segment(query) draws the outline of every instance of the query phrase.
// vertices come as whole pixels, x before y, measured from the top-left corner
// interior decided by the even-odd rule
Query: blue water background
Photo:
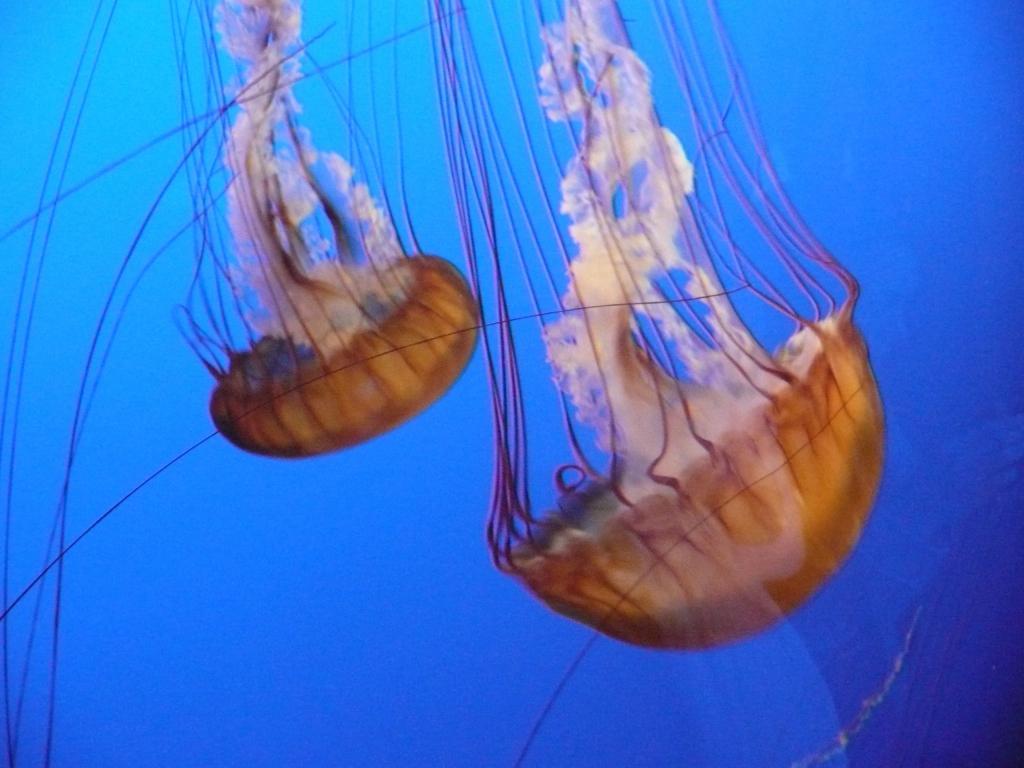
[[[541,766],[785,766],[823,747],[880,686],[913,626],[904,666],[849,750],[830,766],[1015,766],[1024,743],[1024,517],[1024,279],[1024,8],[1016,1],[901,3],[792,0],[723,8],[780,178],[810,226],[863,284],[858,320],[869,342],[888,421],[888,457],[877,509],[848,565],[793,621],[738,645],[703,653],[654,653],[599,639],[550,712],[526,763]],[[449,395],[415,421],[366,445],[328,457],[290,463],[248,456],[216,437],[165,471],[122,505],[66,559],[53,762],[60,766],[509,766],[569,662],[591,635],[587,629],[551,613],[491,567],[483,539],[492,464],[489,401],[479,355]],[[53,224],[26,364],[12,508],[12,591],[40,567],[63,477],[75,399],[96,319],[144,217],[186,150],[178,134],[61,202]],[[212,430],[205,410],[211,380],[176,330],[173,313],[187,293],[194,246],[186,234],[146,269],[117,328],[76,457],[69,502],[69,532],[80,531],[141,481]],[[8,10],[0,37],[0,231],[33,212],[92,6],[21,2]],[[166,4],[123,1],[114,15],[66,172],[73,183],[181,123],[180,79]],[[432,74],[403,83],[403,158],[423,241],[460,262],[441,170]],[[45,611],[26,687],[18,765],[36,765],[45,731],[50,615]],[[129,280],[191,215],[191,197],[179,177],[161,201],[129,264]],[[0,311],[8,328],[31,230],[25,226],[0,243]],[[334,23],[312,49],[325,62],[349,50],[344,12],[310,6],[305,36]],[[320,146],[331,149],[332,108],[309,87],[305,115]],[[420,30],[377,52],[430,63],[430,33]],[[9,619],[15,668],[21,669],[33,602],[29,598]],[[541,418],[530,424],[536,450],[558,462],[563,439]],[[397,27],[410,30],[423,15],[419,3],[401,4]],[[528,373],[542,387],[549,372],[539,364]],[[52,608],[52,580],[40,604]]]

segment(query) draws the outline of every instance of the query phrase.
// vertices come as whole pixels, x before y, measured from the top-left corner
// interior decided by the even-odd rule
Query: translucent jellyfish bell
[[[659,16],[689,113],[700,162],[693,165],[675,132],[663,124],[653,100],[650,73],[630,41],[612,0],[566,0],[563,21],[545,24],[538,95],[549,122],[566,127],[565,143],[528,137],[531,147],[561,146],[558,212],[569,222],[558,238],[568,282],[541,332],[565,414],[572,459],[555,473],[557,498],[538,516],[529,492],[525,441],[518,437],[526,410],[513,361],[495,375],[494,397],[499,437],[498,471],[488,535],[495,563],[555,610],[627,642],[650,647],[697,648],[719,645],[765,629],[800,605],[838,568],[852,548],[872,506],[882,466],[884,417],[863,341],[852,321],[857,284],[806,229],[779,188],[742,92],[732,94],[733,121],[744,127],[747,155],[730,135],[689,28],[666,11]],[[789,328],[777,353],[769,350],[765,326]]]
[[[297,107],[291,88],[299,75],[299,8],[290,0],[231,3],[221,17],[222,39],[229,54],[246,68],[238,96],[239,110],[228,137],[224,161],[232,179],[228,191],[228,217],[235,259],[225,271],[250,339],[241,351],[225,340],[213,342],[229,358],[227,367],[208,362],[217,382],[209,405],[219,431],[236,445],[252,452],[278,456],[310,456],[354,445],[399,425],[437,400],[461,374],[475,346],[476,303],[460,273],[442,258],[404,253],[387,211],[379,205],[348,163],[336,154],[319,152],[296,122]],[[229,335],[208,297],[203,301],[221,340]],[[210,347],[206,337],[197,346]]]

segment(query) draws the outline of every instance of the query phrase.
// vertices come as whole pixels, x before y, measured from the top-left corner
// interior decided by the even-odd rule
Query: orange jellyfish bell
[[[690,116],[697,161],[690,162],[676,133],[663,124],[653,101],[650,73],[632,46],[612,0],[565,0],[564,19],[544,26],[539,91],[548,120],[566,128],[565,140],[540,139],[558,151],[560,209],[568,228],[556,233],[569,280],[541,330],[564,412],[572,459],[555,474],[557,497],[545,514],[535,514],[526,478],[529,468],[522,425],[531,421],[513,360],[493,375],[499,455],[488,537],[495,562],[553,609],[621,640],[655,648],[704,648],[735,640],[765,629],[803,603],[835,572],[856,542],[873,503],[882,467],[883,416],[865,345],[853,322],[857,282],[821,247],[796,215],[774,177],[724,38],[716,37],[730,66],[728,107],[716,101],[715,83],[705,70],[684,10],[658,12],[684,101],[663,114]],[[743,127],[748,144],[740,145],[726,128],[726,115]],[[773,334],[783,342],[774,354],[763,340]],[[596,450],[582,447],[588,435],[596,441]]]
[[[235,445],[255,453],[286,457],[311,456],[354,445],[393,428],[429,406],[453,384],[466,365],[475,345],[476,303],[460,273],[444,259],[425,255],[405,256],[388,213],[380,207],[350,165],[338,155],[318,152],[295,120],[296,107],[290,86],[298,79],[299,7],[295,0],[260,0],[231,5],[221,16],[221,31],[228,53],[247,68],[237,99],[240,109],[228,137],[225,163],[229,172],[228,215],[236,258],[226,271],[247,327],[248,349],[224,343],[229,365],[210,367],[217,380],[209,408],[218,430]]]
[[[596,368],[606,379],[628,381],[628,388],[609,394],[608,409],[618,434],[614,476],[592,476],[576,487],[564,488],[556,509],[532,524],[510,549],[497,550],[501,565],[553,608],[627,642],[654,647],[698,648],[716,645],[760,631],[802,604],[839,566],[856,541],[872,505],[881,470],[883,433],[881,408],[862,340],[850,321],[849,303],[834,316],[809,325],[790,338],[791,349],[762,361],[769,376],[779,376],[779,385],[725,394],[709,386],[680,386],[627,335],[601,356]],[[641,442],[654,423],[665,431],[645,449]],[[592,316],[585,324],[600,325]]]

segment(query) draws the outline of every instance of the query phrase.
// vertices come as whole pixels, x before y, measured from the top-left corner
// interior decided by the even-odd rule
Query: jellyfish
[[[622,641],[651,648],[701,650],[760,633],[797,609],[821,588],[853,549],[872,507],[883,463],[883,411],[864,341],[853,320],[859,285],[804,225],[777,180],[712,4],[713,43],[727,65],[726,98],[704,59],[685,5],[652,4],[683,99],[663,112],[654,101],[652,74],[635,49],[614,0],[565,0],[560,20],[543,18],[536,94],[549,126],[537,128],[522,105],[518,126],[537,167],[549,156],[560,180],[544,214],[519,213],[530,222],[546,216],[556,234],[518,249],[542,254],[527,288],[542,320],[540,329],[568,436],[565,462],[554,472],[555,498],[538,509],[527,478],[530,468],[523,433],[531,401],[516,384],[521,377],[515,356],[505,354],[491,371],[498,453],[487,534],[494,563],[552,609]],[[489,88],[487,75],[464,60],[449,36],[441,47],[451,59],[443,69],[452,103],[486,103],[466,96]],[[488,176],[503,173],[501,151],[459,182],[484,188]],[[507,140],[509,131],[495,122],[480,132],[480,146]],[[689,117],[689,149],[663,114]],[[492,122],[466,107],[473,120],[453,121],[463,133]],[[544,311],[537,282],[546,278],[557,308]],[[515,348],[511,322],[501,322],[500,349]],[[509,192],[499,207],[511,218],[521,201]],[[520,84],[510,75],[508,88],[526,105]],[[566,276],[560,295],[554,288],[559,267]]]
[[[647,68],[659,124],[685,147],[693,189],[675,194],[676,219],[698,235],[721,291],[692,286],[684,269],[664,269],[651,300],[629,302],[621,319],[569,265],[583,253],[570,234],[559,185],[598,120],[570,110],[553,122],[537,106],[537,71],[549,49],[535,31],[560,1],[453,4],[440,15],[408,2],[307,3],[302,82],[295,82],[294,121],[344,157],[395,223],[409,262],[433,252],[461,263],[456,237],[470,231],[483,279],[481,350],[449,395],[384,441],[308,463],[257,460],[212,433],[205,405],[211,382],[171,320],[189,285],[197,253],[213,275],[194,295],[192,339],[228,372],[231,351],[261,349],[266,368],[294,368],[307,346],[258,328],[259,311],[237,312],[247,294],[225,220],[223,122],[264,89],[223,88],[210,3],[66,4],[58,15],[18,3],[1,57],[6,97],[2,240],[6,371],[0,476],[10,528],[5,533],[6,731],[0,726],[0,753],[7,765],[162,764],[171,753],[184,765],[329,763],[341,753],[362,764],[442,762],[507,765],[558,671],[597,631],[554,614],[513,580],[493,574],[474,522],[486,505],[491,415],[497,425],[498,499],[510,553],[563,545],[605,511],[620,513],[627,484],[646,477],[620,443],[621,396],[599,437],[546,357],[546,328],[578,316],[596,330],[617,321],[667,386],[646,391],[674,408],[673,439],[722,454],[729,441],[680,423],[704,386],[656,312],[671,312],[741,377],[734,347],[709,334],[730,308],[772,362],[803,328],[813,337],[857,295],[780,195],[740,82],[712,38],[706,83],[681,12],[702,12],[705,2],[621,1],[629,45]],[[866,289],[855,310],[886,398],[886,489],[846,564],[774,628],[703,652],[670,653],[599,638],[564,690],[537,745],[536,764],[584,763],[785,764],[853,741],[850,764],[999,762],[1011,720],[1012,621],[1013,580],[992,578],[1013,556],[1016,495],[977,456],[1002,426],[989,410],[1006,406],[1007,362],[1012,263],[959,258],[969,242],[1015,242],[1006,227],[989,227],[999,155],[969,127],[998,130],[1014,97],[985,13],[973,9],[922,27],[876,8],[836,4],[826,16],[734,4],[723,12],[751,75],[792,74],[782,94],[752,81],[780,176],[798,203],[826,185],[837,191],[807,211]],[[509,65],[524,100],[471,89],[478,73],[489,87],[506,76],[501,43],[477,47],[481,73],[460,61],[453,87],[433,98],[431,32],[462,22],[484,29],[492,9],[508,21]],[[362,262],[361,224],[321,162],[309,164],[348,226],[348,252]],[[626,188],[603,192],[608,225],[621,239],[622,213],[640,209],[643,171]],[[494,228],[456,227],[443,186],[447,150],[456,187],[475,218]],[[611,103],[609,72],[566,68],[597,107]],[[336,83],[355,82],[354,120],[335,119],[322,70]],[[402,156],[420,248],[391,196]],[[455,108],[463,146],[438,140],[436,106]],[[907,722],[945,722],[943,739],[905,740]],[[920,198],[937,222],[958,220],[958,236],[901,211]],[[334,135],[359,123],[368,130],[370,157]],[[966,85],[962,113],[934,88],[951,81]],[[59,146],[54,141],[78,58],[83,61]],[[923,77],[879,79],[909,55]],[[50,562],[68,563],[60,585],[57,565],[15,606],[13,601]],[[302,232],[318,221],[337,251],[324,206],[318,201]],[[800,167],[820,157],[824,179],[810,181]],[[273,145],[296,155],[286,122]],[[925,253],[958,268],[920,270]],[[385,109],[377,139],[369,91]],[[89,50],[80,56],[94,8],[99,21]],[[493,412],[477,381],[494,376]],[[45,191],[39,190],[51,147],[57,157]],[[946,377],[951,359],[978,376]],[[113,309],[99,334],[96,321],[111,292]],[[191,146],[211,121],[200,163]],[[402,109],[404,136],[395,136],[391,107]],[[600,372],[623,369],[597,349]],[[373,157],[383,157],[388,184],[380,184]],[[101,57],[96,43],[116,5]],[[924,605],[913,637],[906,616]],[[599,29],[622,42],[614,18]]]
[[[218,307],[208,312],[212,335],[190,316],[187,327],[216,382],[208,407],[218,431],[234,444],[253,453],[284,457],[312,456],[358,444],[391,429],[419,413],[447,391],[465,368],[475,346],[476,304],[464,278],[451,263],[437,256],[405,253],[387,211],[357,177],[354,168],[338,154],[318,151],[297,121],[298,105],[291,88],[301,76],[300,5],[296,0],[229,1],[222,5],[220,26],[225,50],[246,69],[235,99],[239,109],[226,141],[225,164],[232,180],[226,195],[234,262],[218,265],[218,278],[226,274],[245,327],[246,345],[237,349],[217,303],[202,295],[200,307]],[[226,366],[209,354],[211,350],[227,357]]]
[[[0,420],[0,484],[4,484],[2,569],[0,754],[5,765],[146,762],[130,744],[110,742],[116,756],[84,756],[74,731],[93,732],[104,694],[77,695],[81,670],[103,677],[102,688],[133,671],[123,652],[94,654],[83,645],[80,617],[107,614],[102,629],[132,645],[150,623],[100,610],[93,601],[116,588],[122,608],[142,581],[123,577],[151,546],[199,558],[210,540],[174,545],[172,530],[199,512],[207,535],[223,524],[231,551],[240,534],[275,518],[289,534],[330,547],[318,556],[294,557],[276,534],[263,562],[284,556],[290,569],[327,561],[333,574],[348,574],[343,547],[322,532],[337,519],[358,527],[373,502],[355,482],[367,464],[332,469],[331,480],[350,480],[343,496],[317,484],[281,479],[288,505],[273,506],[270,478],[305,469],[249,460],[214,437],[220,434],[250,451],[278,456],[312,455],[366,440],[410,418],[440,396],[459,376],[473,351],[477,301],[452,263],[401,243],[382,176],[371,177],[378,136],[361,132],[366,108],[350,120],[342,107],[340,131],[360,135],[347,159],[318,151],[300,121],[298,56],[307,49],[297,38],[298,4],[287,2],[229,3],[218,23],[242,74],[226,89],[211,3],[170,3],[169,17],[98,2],[92,30],[84,23],[35,51],[44,75],[23,82],[19,102],[27,103],[53,79],[68,112],[102,143],[78,139],[65,124],[50,148],[51,113],[42,128],[13,129],[33,167],[4,188],[36,187],[42,172],[34,164],[41,144],[57,157],[35,200],[23,194],[24,226],[5,217],[5,309],[11,309]],[[137,491],[159,477],[183,491],[167,527],[168,506],[150,506],[148,521],[165,529],[138,546],[124,544],[113,524]],[[220,432],[212,433],[198,395],[209,385],[192,352],[199,352],[217,379],[210,406]],[[159,686],[137,685],[117,704],[152,723],[139,700]],[[340,626],[330,652],[339,658],[364,635]],[[41,53],[50,43],[85,60],[68,78],[64,59]],[[349,68],[385,73],[387,48]],[[188,762],[217,762],[210,744],[199,738]],[[259,632],[263,649],[275,648],[281,617]],[[192,706],[213,689],[188,681],[186,698]],[[183,323],[187,345],[171,319],[190,287]],[[164,621],[177,612],[168,600],[146,598]],[[318,71],[310,79],[321,98],[335,89]],[[258,579],[244,577],[246,600],[260,602]],[[323,60],[345,57],[338,47],[320,46]],[[210,635],[219,643],[238,645],[222,627]],[[371,533],[349,538],[356,550],[374,541]],[[147,81],[140,92],[132,76],[136,60]],[[379,626],[387,627],[389,608],[375,604]],[[216,557],[218,573],[230,574],[229,555]],[[175,653],[188,653],[192,637],[175,642]],[[361,610],[359,597],[344,599],[348,610]],[[60,358],[66,375],[53,376],[51,365]],[[291,608],[302,602],[277,585]],[[208,451],[200,464],[183,465],[202,450]],[[94,540],[110,553],[86,552]],[[104,23],[120,33],[103,39]],[[249,668],[274,668],[248,659]]]

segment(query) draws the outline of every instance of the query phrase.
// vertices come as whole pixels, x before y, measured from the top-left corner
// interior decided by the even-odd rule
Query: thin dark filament
[[[29,297],[14,395],[11,432],[11,447],[5,508],[5,529],[9,530],[10,508],[15,470],[15,456],[25,372],[39,290],[56,214],[55,209],[50,214],[45,226]],[[67,146],[56,183],[57,193],[62,188],[96,71],[116,8],[114,1],[101,33],[83,89],[82,98],[72,123]],[[53,610],[53,629],[49,675],[49,695],[44,763],[47,767],[50,762],[54,716],[58,653],[61,576],[58,572],[57,590]],[[71,103],[102,6],[102,1],[96,7],[89,31],[79,59],[58,128],[58,136],[54,143],[40,195],[40,203],[48,185],[57,150]],[[18,698],[14,737],[10,742],[9,760],[14,761],[26,682],[24,682]],[[26,680],[37,629],[38,611],[31,625],[26,654],[26,665],[23,675]],[[4,666],[5,710],[9,718],[9,689],[7,677],[8,659],[7,635],[5,626],[4,647],[5,661]],[[19,289],[18,309],[12,339],[12,355],[14,351],[24,289],[24,280]],[[34,222],[30,240],[23,279],[29,268],[36,232]],[[5,600],[7,585],[7,547],[10,541],[5,539]],[[8,403],[7,388],[5,384],[5,417]]]
[[[484,334],[491,391],[497,394],[492,399],[496,461],[498,465],[492,489],[492,503],[511,499],[515,501],[510,507],[517,516],[528,508],[527,466],[520,459],[524,454],[508,447],[522,445],[525,438],[524,413],[519,393],[521,385],[518,371],[515,367],[515,343],[509,326],[502,322],[509,316],[503,271],[499,260],[493,259],[492,264],[500,334],[498,339],[499,377],[495,370],[489,337]],[[477,60],[468,31],[463,28],[466,33],[460,37],[459,59],[467,66],[471,86],[467,95],[462,88],[463,80],[457,77],[454,67],[449,70],[449,89],[457,96],[454,127],[461,137],[464,126],[468,126],[466,141],[458,144],[469,149],[465,159],[476,175],[471,177],[478,183],[469,185],[472,201],[482,214],[485,225],[487,254],[497,254],[498,244],[497,227],[487,158],[494,159],[493,138],[490,132],[481,130],[482,94],[479,84],[479,72],[474,66]],[[488,540],[492,547],[492,557],[496,562],[500,555],[493,548],[494,520],[488,519]],[[455,193],[460,197],[466,192],[466,179],[462,178],[462,188]],[[472,264],[476,261],[475,252],[466,259]],[[454,66],[457,60],[449,54],[449,62]],[[452,125],[445,125],[445,134],[452,130]],[[509,460],[513,455],[517,459],[514,463]]]
[[[213,194],[212,180],[220,169],[222,148],[227,137],[226,121],[218,116],[217,121],[224,126],[212,153],[203,152],[204,144],[195,155],[194,167],[186,169],[196,209],[192,228],[196,269],[187,296],[191,303],[207,253],[223,252],[222,230],[211,222],[210,212],[223,193]],[[216,104],[225,90],[225,82],[217,56],[212,9],[204,3],[196,9],[201,16],[199,25],[206,54],[201,59],[205,104]],[[170,0],[172,20],[176,20],[178,62],[182,75],[181,104],[184,118],[198,114],[192,87],[193,78],[189,76],[189,61],[185,45],[188,19],[179,19],[174,10],[174,0]],[[217,289],[214,302],[202,291],[201,301],[214,329],[226,336],[230,331],[226,316],[227,305],[223,289],[231,284],[230,280],[221,279],[216,282]],[[187,129],[183,134],[183,152],[195,137]],[[218,270],[217,259],[213,257],[214,270]],[[195,7],[190,2],[188,17]]]
[[[765,162],[764,169],[785,211],[787,224],[794,228],[794,236],[805,243],[804,253],[832,273],[837,273],[854,300],[857,296],[858,290],[857,283],[849,271],[824,248],[807,225],[787,195],[772,165]],[[708,0],[707,4],[715,30],[717,42],[729,65],[738,94],[741,111],[745,125],[758,148],[760,156],[767,157],[766,143],[753,111],[746,84],[733,47],[725,32],[725,28],[714,0]]]
[[[407,168],[403,158],[402,147],[406,146],[404,135],[405,128],[401,117],[402,111],[400,107],[402,100],[402,93],[401,88],[402,78],[397,75],[399,68],[399,46],[395,45],[391,49],[392,56],[391,61],[392,70],[395,74],[393,92],[393,105],[396,117],[395,122],[397,136],[396,149],[403,223],[414,252],[419,254],[423,253],[412,220],[409,205],[409,200],[406,191],[408,189]],[[395,3],[392,24],[396,31],[398,27],[398,19],[399,3]],[[461,6],[457,11],[462,11]]]
[[[531,151],[527,152],[533,178],[543,203],[544,214],[552,232],[560,233],[556,218],[555,208],[547,187],[542,181],[543,177],[532,142],[526,120],[526,110],[512,70],[508,45],[504,35],[499,31],[498,38],[502,53],[502,60],[507,79],[515,100],[517,120],[522,134],[527,137],[527,142]],[[561,304],[561,297],[555,286],[552,270],[547,258],[541,255],[540,261],[551,293]],[[526,212],[524,203],[520,202],[524,217],[530,224],[531,233],[539,254],[543,254],[536,236],[533,222]],[[561,236],[556,236],[555,241],[560,251],[563,266],[568,264],[568,256],[565,244]],[[517,196],[522,200],[518,178],[514,173],[510,173],[517,192]],[[490,5],[492,23],[498,28],[498,22],[494,6]],[[505,146],[502,142],[501,146],[505,164],[511,170]],[[547,144],[549,153],[554,157],[553,146],[549,140]],[[489,119],[494,122],[493,113]]]
[[[436,78],[442,123],[442,130],[448,162],[450,187],[453,195],[466,262],[481,318],[485,317],[478,264],[475,254],[473,219],[468,216],[468,185],[466,177],[471,160],[461,133],[461,121],[452,119],[452,115],[461,112],[459,96],[460,92],[454,85],[461,82],[457,75],[457,66],[450,40],[451,30],[445,24],[434,42]],[[495,428],[492,433],[493,446],[496,465],[491,491],[491,504],[506,503],[517,510],[518,495],[514,486],[514,480],[520,468],[509,464],[510,457],[503,447],[503,437],[507,431],[508,414],[505,401],[494,396],[491,400],[492,420]],[[503,391],[509,374],[502,366],[500,383],[490,334],[483,333],[482,346],[489,386],[492,392]],[[484,223],[490,237],[493,231],[493,207],[486,207]],[[493,542],[493,520],[488,519],[488,541]],[[478,136],[471,134],[466,140],[475,143]],[[500,555],[492,550],[492,558],[496,563]],[[448,84],[448,89],[440,89],[442,80]]]
[[[468,215],[470,206],[468,177],[475,157],[478,133],[463,137],[463,122],[455,117],[462,114],[460,83],[456,50],[452,47],[452,26],[445,20],[438,27],[437,33],[431,39],[434,56],[435,78],[448,176],[467,270],[482,323],[486,318],[481,289],[481,279],[475,248],[474,219]],[[509,466],[509,454],[503,450],[502,438],[506,431],[507,414],[501,399],[491,398],[494,450],[496,464],[491,492],[491,505],[497,504],[504,500],[513,507],[519,499],[508,481],[517,468]],[[493,344],[488,333],[482,333],[482,347],[489,387],[492,392],[501,391],[507,372],[502,368],[502,381],[499,385]],[[493,208],[486,204],[483,209],[485,233],[493,238]],[[493,542],[493,520],[488,520],[488,541]],[[443,0],[433,0],[434,7],[440,11]],[[492,558],[497,560],[498,554],[492,551]]]
[[[828,314],[834,309],[834,299],[792,254],[793,250],[817,263],[842,279],[846,271],[834,261],[808,231],[794,228],[795,213],[776,177],[766,148],[745,93],[741,72],[734,58],[723,48],[731,87],[732,101],[740,112],[746,134],[754,148],[760,173],[766,174],[772,183],[774,198],[764,187],[759,174],[755,174],[727,132],[723,140],[711,147],[711,156],[717,159],[717,167],[734,196],[788,271],[793,282],[814,309],[814,319],[819,320],[822,314],[818,298],[812,293],[812,289],[825,298]],[[702,133],[706,121],[703,113],[717,111],[706,68],[701,61],[698,44],[688,12],[682,7],[683,27],[690,44],[688,49],[680,45],[677,27],[667,9],[659,16],[664,38],[669,41],[679,78],[687,92],[695,129]],[[787,209],[787,214],[781,213],[775,204],[777,198]],[[716,31],[720,37],[725,33],[716,25]],[[709,4],[710,12],[715,15],[713,4]],[[708,172],[713,174],[714,170],[709,164]]]
[[[8,407],[15,356],[17,352],[23,303],[27,289],[39,219],[34,217],[25,261],[20,278],[10,342],[0,417],[0,471],[4,468],[3,453],[6,442],[8,414],[11,418],[11,442],[7,466],[4,507],[4,530],[2,592],[5,604],[9,596],[11,516],[16,457],[18,423],[25,362],[36,300],[38,285],[46,251],[45,244],[41,251],[28,304],[29,317],[25,324],[13,409]],[[46,167],[37,205],[41,205],[45,197],[72,102],[103,4],[101,0],[97,4],[72,77]],[[6,758],[9,767],[15,764],[20,716],[24,686],[18,696],[17,715],[12,719],[9,682],[10,676],[9,631],[5,623],[2,636]],[[27,655],[30,656],[36,624],[33,620]],[[64,162],[60,178],[68,165]]]

